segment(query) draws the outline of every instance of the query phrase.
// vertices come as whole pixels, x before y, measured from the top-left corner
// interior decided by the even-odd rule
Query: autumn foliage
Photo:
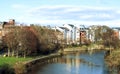
[[[49,54],[49,53],[57,51],[58,50],[55,50],[60,48],[60,43],[59,45],[58,40],[54,30],[49,29],[45,27],[37,26],[31,26],[29,27],[24,26],[20,27],[15,27],[10,30],[11,31],[7,33],[4,38],[4,41],[7,47],[7,51],[8,51],[7,55],[10,56],[17,56],[17,57],[21,56],[26,57],[28,55],[32,55],[45,54]]]

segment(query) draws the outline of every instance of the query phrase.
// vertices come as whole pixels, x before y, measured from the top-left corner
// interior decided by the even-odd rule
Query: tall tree
[[[39,44],[39,52],[45,53],[46,54],[52,52],[50,51],[55,51],[53,50],[57,47],[58,39],[55,31],[49,28],[45,27],[37,26],[38,25],[32,26],[34,25],[31,26],[35,34],[38,38]]]
[[[25,58],[27,54],[28,55],[32,53],[36,53],[37,51],[37,38],[34,34],[30,29],[30,27],[25,27],[21,28],[21,30],[19,32],[19,38],[18,38],[20,46],[20,50],[23,54]]]
[[[108,27],[106,27],[106,29],[104,31],[102,36],[103,42],[104,45],[109,47],[110,49],[111,47],[115,48],[119,47],[119,38],[115,35],[115,31]]]
[[[17,52],[17,57],[19,53],[20,55],[20,53],[24,55],[24,58],[27,54],[28,55],[35,53],[36,53],[37,45],[37,41],[38,41],[36,36],[35,35],[30,29],[30,27],[15,27],[12,29],[11,30],[9,33],[8,32],[4,38],[4,40],[8,48],[8,56],[10,56],[10,52],[12,51],[14,56],[14,52]]]
[[[18,42],[17,39],[17,33],[16,28],[18,27],[13,28],[15,29],[11,28],[10,32],[7,33],[4,38],[4,42],[5,42],[8,48],[8,55],[9,57],[11,52],[12,52],[12,56],[14,56],[15,52],[17,49]]]

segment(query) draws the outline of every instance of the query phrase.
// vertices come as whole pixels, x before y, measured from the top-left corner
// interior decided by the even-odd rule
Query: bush
[[[15,74],[14,71],[14,69],[8,64],[3,64],[5,65],[1,65],[0,68],[0,74]]]
[[[14,65],[14,69],[16,74],[26,74],[27,72],[26,68],[24,64],[25,63],[19,62]]]

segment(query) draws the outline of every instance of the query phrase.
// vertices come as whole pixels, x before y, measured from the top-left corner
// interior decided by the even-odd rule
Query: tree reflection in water
[[[84,53],[77,53],[79,52],[67,54],[61,57],[54,59],[52,62],[41,66],[38,71],[34,72],[34,74],[62,74],[60,73],[65,74],[108,74],[107,71],[107,70],[104,60],[104,51],[101,51],[97,52],[92,53],[94,54]]]

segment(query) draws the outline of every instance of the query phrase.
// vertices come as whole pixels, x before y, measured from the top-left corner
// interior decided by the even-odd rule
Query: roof
[[[74,25],[72,24],[68,24],[69,26],[74,27]]]
[[[65,29],[69,31],[70,30],[66,27],[60,27],[61,29]]]
[[[120,30],[120,27],[114,27],[111,29],[116,29]]]

